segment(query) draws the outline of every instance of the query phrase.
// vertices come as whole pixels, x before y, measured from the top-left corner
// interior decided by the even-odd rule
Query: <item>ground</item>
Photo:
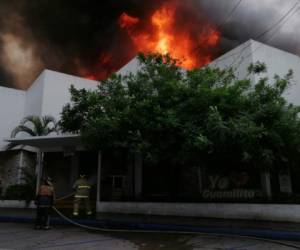
[[[91,232],[83,229],[72,227],[57,227],[50,230],[33,230],[32,225],[19,223],[0,223],[0,250],[28,250],[41,249],[64,250],[74,250],[78,249],[91,250],[97,249],[106,250],[193,250],[201,249],[230,250],[246,250],[261,249],[265,250],[270,249],[274,250],[279,249],[286,250],[295,248],[254,239],[248,239],[236,237],[230,237],[206,235],[190,235],[174,234],[152,233],[113,233]],[[300,242],[283,242],[290,244],[300,247]]]

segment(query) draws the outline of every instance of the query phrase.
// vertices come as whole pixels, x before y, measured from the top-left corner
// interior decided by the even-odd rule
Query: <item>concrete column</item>
[[[38,194],[38,192],[41,182],[42,175],[43,169],[43,156],[44,154],[39,148],[37,152],[36,175],[37,179],[36,184],[36,194]]]
[[[280,171],[278,177],[279,178],[280,192],[288,194],[292,194],[292,185],[290,173],[289,169],[287,167],[287,169]]]
[[[266,169],[262,169],[264,170],[261,170],[261,178],[262,190],[265,196],[269,199],[271,198],[272,194],[271,189],[270,172],[270,171]]]
[[[134,196],[134,168],[135,160],[129,164],[128,165],[127,182],[128,180],[128,192],[129,196]]]
[[[24,163],[24,152],[22,149],[20,152],[19,166],[18,168],[17,179],[17,183],[20,184],[21,184],[22,180],[23,172],[22,174]]]
[[[202,193],[203,187],[203,183],[202,179],[203,180],[202,168],[200,165],[197,169],[198,177],[198,192],[201,193]]]
[[[102,159],[102,155],[101,151],[98,151],[98,156],[97,173],[97,192],[96,203],[97,211],[99,210],[98,207],[101,200],[101,173]]]
[[[136,198],[141,196],[142,194],[142,187],[143,173],[143,169],[142,158],[140,155],[136,154],[135,156],[134,163],[134,194]]]

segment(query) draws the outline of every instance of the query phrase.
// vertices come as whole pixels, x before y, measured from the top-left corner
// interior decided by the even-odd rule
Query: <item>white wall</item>
[[[292,85],[286,93],[285,96],[287,97],[288,101],[297,105],[300,105],[300,57],[296,55],[289,53],[267,45],[258,42],[253,40],[250,40],[245,43],[230,51],[212,62],[210,65],[216,67],[223,69],[227,67],[232,67],[235,71],[238,78],[241,79],[248,77],[247,69],[250,63],[254,63],[258,61],[263,62],[267,65],[267,73],[262,74],[258,75],[251,79],[256,82],[262,77],[268,77],[272,84],[275,73],[276,74],[282,77],[287,74],[290,69],[292,69],[294,73],[294,77],[292,83]]]
[[[117,72],[118,74],[125,75],[131,73],[135,74],[138,71],[139,67],[139,61],[137,57],[134,58],[130,61],[123,67]]]
[[[248,72],[248,66],[253,62],[252,51],[252,46],[253,40],[249,40],[241,45],[226,53],[209,64],[211,66],[223,69],[229,67],[233,68],[235,71],[236,76],[240,79],[245,79],[243,78],[249,77]]]
[[[44,86],[45,75],[43,71],[33,83],[30,88],[26,91],[26,98],[24,112],[23,117],[31,115],[40,116],[41,114],[43,100]]]
[[[2,139],[10,137],[11,132],[20,121],[23,117],[24,113],[25,95],[26,95],[25,91],[17,90],[9,88],[4,87],[0,87],[0,152],[7,143]]]
[[[86,79],[53,71],[49,70],[43,71],[44,79],[43,101],[41,109],[41,115],[49,115],[53,116],[57,119],[59,119],[63,106],[69,102],[71,96],[69,90],[72,84],[77,89],[83,89],[81,88],[90,89],[96,89],[99,82]]]
[[[158,202],[154,203],[150,202],[107,202],[101,201],[97,203],[97,212],[104,213],[142,214],[153,215],[183,216],[188,217],[232,219],[239,219],[256,220],[273,221],[296,222],[300,222],[300,205],[286,204],[250,204],[228,203],[162,203]]]
[[[274,75],[276,74],[282,77],[286,75],[290,69],[293,70],[293,80],[291,86],[285,94],[285,96],[288,100],[290,102],[297,105],[300,105],[300,57],[298,56],[261,43],[253,41],[252,44],[253,58],[253,62],[260,61],[266,63],[267,67],[267,73],[256,76],[256,80],[261,77],[268,77],[273,82]]]

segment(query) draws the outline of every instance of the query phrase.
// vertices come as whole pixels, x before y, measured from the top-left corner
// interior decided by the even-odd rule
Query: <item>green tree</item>
[[[54,117],[50,116],[45,116],[41,117],[37,116],[28,116],[24,118],[23,119],[18,126],[14,129],[13,130],[11,134],[11,138],[16,137],[17,134],[22,133],[26,133],[31,136],[44,136],[54,132],[58,133],[58,128],[57,123]]]
[[[11,138],[12,138],[16,137],[19,133],[23,133],[27,134],[31,136],[45,136],[53,132],[58,133],[59,131],[58,123],[57,123],[55,118],[51,116],[45,116],[41,117],[37,116],[27,116],[22,119],[22,120],[18,126],[12,130],[11,134]],[[10,143],[6,146],[6,150],[9,150],[17,146],[14,142]]]
[[[108,149],[127,148],[133,153],[138,153],[142,155],[145,161],[150,163],[163,162],[175,169],[201,165],[222,167],[241,165],[245,166],[268,167],[292,165],[297,164],[300,147],[300,132],[299,107],[288,103],[282,95],[290,85],[292,71],[282,78],[276,75],[273,79],[261,78],[255,83],[248,79],[237,80],[231,69],[222,70],[217,68],[206,67],[189,71],[184,71],[177,66],[177,61],[167,56],[152,54],[147,56],[139,55],[140,67],[136,74],[128,74],[124,76],[114,74],[106,80],[101,82],[97,90],[76,89],[71,87],[71,102],[64,107],[60,124],[64,131],[81,134],[83,141],[90,148],[103,150]],[[257,63],[249,66],[249,75],[256,74],[266,71],[264,63]]]
[[[12,138],[16,137],[19,133],[23,133],[27,134],[31,136],[45,136],[51,133],[58,133],[59,131],[58,125],[54,117],[50,116],[45,116],[41,117],[37,116],[28,116],[23,119],[17,127],[12,130],[11,136]],[[28,201],[32,200],[34,197],[36,185],[36,176],[33,167],[27,167],[22,170],[23,178],[22,176],[23,184],[19,184],[15,185],[8,189],[7,196],[14,196],[14,192],[19,193],[19,197]],[[6,150],[12,149],[18,145],[12,142],[7,145]],[[23,191],[20,194],[19,189]],[[37,162],[38,160],[38,153],[37,155]]]

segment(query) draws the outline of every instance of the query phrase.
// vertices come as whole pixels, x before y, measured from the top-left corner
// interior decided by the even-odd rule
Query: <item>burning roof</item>
[[[299,12],[296,7],[288,16],[284,15],[295,4],[291,1],[273,0],[261,0],[259,6],[252,1],[218,0],[124,0],[120,1],[102,0],[81,0],[63,1],[59,0],[43,1],[13,0],[1,0],[0,5],[0,85],[7,81],[9,86],[21,89],[27,89],[39,73],[45,68],[93,79],[103,79],[113,72],[117,71],[140,52],[151,52],[168,53],[181,61],[181,65],[188,69],[205,65],[213,59],[251,38],[255,39],[257,34],[265,34],[258,40],[299,55]],[[282,23],[277,23],[285,16]]]
[[[169,54],[179,61],[180,66],[186,69],[191,69],[203,66],[211,62],[220,38],[220,33],[215,26],[207,21],[204,17],[200,17],[188,9],[183,8],[173,1],[160,6],[143,19],[123,11],[119,16],[118,23],[120,34],[125,38],[119,46],[127,50],[129,49],[127,60],[132,59],[138,52],[147,53],[152,53]],[[108,51],[101,54],[94,70],[82,71],[82,76],[91,79],[103,79],[113,72],[120,68],[115,65],[114,58],[114,51]],[[110,69],[105,71],[102,69]]]

